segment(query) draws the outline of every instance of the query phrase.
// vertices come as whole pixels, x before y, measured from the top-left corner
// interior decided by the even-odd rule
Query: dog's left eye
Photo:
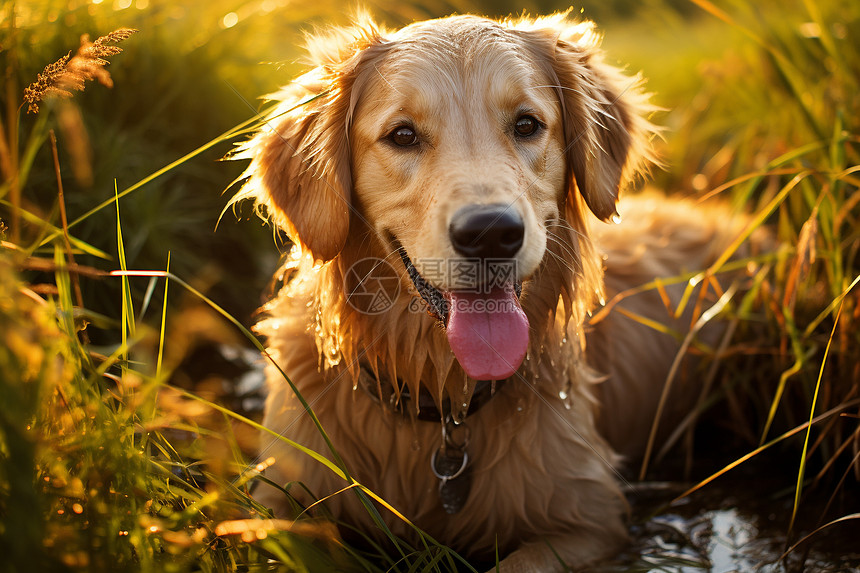
[[[518,118],[514,126],[514,130],[517,136],[524,137],[528,137],[533,135],[540,129],[540,124],[538,120],[529,115],[523,115]]]
[[[418,137],[414,129],[408,126],[400,126],[389,132],[388,139],[396,145],[400,147],[408,147],[418,143]]]

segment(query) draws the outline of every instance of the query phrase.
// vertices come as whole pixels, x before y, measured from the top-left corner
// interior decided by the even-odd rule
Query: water
[[[674,505],[669,502],[684,490],[685,483],[647,482],[635,485],[629,495],[633,509],[632,546],[617,558],[590,570],[608,572],[661,571],[675,573],[731,573],[860,572],[860,525],[857,521],[836,525],[821,532],[788,553],[787,532],[792,506],[792,496],[782,492],[774,492],[771,479],[744,479],[710,487]],[[790,539],[793,544],[818,525],[819,512],[823,505],[809,499],[805,502],[807,510],[798,517],[799,528],[805,530]]]

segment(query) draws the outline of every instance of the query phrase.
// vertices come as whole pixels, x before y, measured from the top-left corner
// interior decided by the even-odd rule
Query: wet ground
[[[821,512],[828,501],[823,495],[814,494],[806,499],[797,520],[797,533],[787,536],[793,502],[793,491],[774,489],[775,484],[787,482],[768,477],[761,479],[747,478],[716,482],[687,498],[675,503],[670,502],[685,490],[684,484],[665,482],[645,482],[636,485],[629,495],[634,509],[633,546],[617,559],[594,570],[612,572],[662,571],[676,573],[712,572],[717,573],[743,572],[778,573],[813,572],[860,572],[860,520],[851,520],[826,528],[789,551],[790,546],[834,517],[820,521]]]

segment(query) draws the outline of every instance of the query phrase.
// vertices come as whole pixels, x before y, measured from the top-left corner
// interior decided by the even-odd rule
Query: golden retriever
[[[604,320],[589,326],[588,315],[607,298],[655,278],[705,268],[733,239],[738,229],[725,212],[705,213],[690,202],[642,197],[618,202],[619,190],[653,159],[651,107],[640,83],[605,62],[593,24],[560,15],[500,21],[471,16],[454,16],[387,31],[362,17],[352,26],[309,38],[311,70],[271,98],[278,103],[240,154],[251,159],[238,199],[250,198],[287,233],[295,245],[280,294],[265,307],[266,318],[258,325],[273,357],[264,425],[327,457],[433,537],[479,562],[502,554],[501,571],[558,571],[609,556],[626,543],[626,503],[616,468],[623,456],[641,456],[679,341],[647,327],[640,316],[688,332],[692,314],[672,319],[660,297],[678,297],[679,291],[647,292],[623,300]],[[306,505],[318,497],[339,519],[360,525],[370,524],[370,514],[333,470],[285,442],[266,436],[261,455],[275,460],[267,476],[278,485],[301,481],[313,495],[267,487],[258,497],[279,515],[292,515],[292,499]],[[395,534],[413,534],[403,517],[382,509],[382,516]],[[696,392],[681,387],[663,415],[690,407],[683,395]],[[308,413],[279,369],[286,374],[313,410]]]

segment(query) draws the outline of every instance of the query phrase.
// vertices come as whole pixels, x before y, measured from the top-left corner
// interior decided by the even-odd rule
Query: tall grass
[[[756,53],[738,73],[738,82],[725,82],[712,98],[727,100],[726,90],[744,93],[753,108],[746,113],[761,115],[745,124],[744,130],[713,153],[725,162],[725,181],[708,181],[712,193],[728,193],[735,205],[752,207],[755,212],[770,211],[767,221],[774,225],[780,243],[794,248],[782,250],[762,288],[762,309],[772,329],[776,364],[785,364],[775,390],[765,387],[763,424],[759,425],[760,442],[768,439],[779,414],[784,426],[791,426],[811,414],[816,385],[824,399],[818,406],[822,410],[851,403],[860,393],[860,352],[860,330],[856,325],[859,294],[855,288],[860,274],[858,220],[860,153],[860,101],[857,97],[860,66],[860,43],[855,32],[860,24],[860,6],[852,2],[803,3],[783,19],[773,17],[777,6],[727,13],[708,2],[696,0],[696,4],[747,36]],[[817,445],[826,459],[846,443],[857,439],[860,426],[849,417],[831,421],[821,435],[835,439],[834,444],[820,438]],[[772,78],[756,86],[749,78]],[[804,405],[799,410],[792,398]],[[830,356],[824,351],[832,343]],[[857,412],[856,405],[845,413]],[[748,387],[750,396],[758,392]],[[779,25],[764,25],[775,20]]]
[[[288,80],[296,65],[260,66],[242,53],[262,54],[259,43],[295,29],[286,49],[265,59],[291,59],[301,21],[344,18],[335,5],[242,13],[231,2],[183,3],[182,11],[208,16],[183,26],[170,2],[131,12],[47,3],[6,3],[1,53],[5,79],[0,116],[0,510],[0,570],[187,571],[283,570],[434,571],[471,569],[455,554],[419,532],[417,546],[379,532],[357,532],[362,550],[344,543],[329,523],[310,519],[275,521],[248,494],[267,462],[255,459],[251,435],[263,430],[257,423],[192,390],[174,385],[186,342],[176,324],[200,321],[197,308],[235,340],[260,347],[246,326],[272,259],[251,254],[273,250],[268,230],[249,240],[250,226],[236,227],[228,240],[211,232],[223,202],[217,195],[237,173],[209,162],[256,127],[246,101]],[[658,178],[659,186],[700,197],[721,196],[752,215],[750,229],[772,227],[777,248],[755,261],[747,293],[725,306],[736,337],[714,355],[724,374],[689,424],[709,407],[724,410],[721,420],[747,446],[747,454],[703,481],[686,496],[765,451],[781,446],[797,470],[786,479],[800,509],[810,485],[837,495],[860,477],[860,349],[858,275],[860,180],[860,4],[844,1],[748,4],[696,0],[686,3],[650,2],[637,13],[648,28],[629,20],[617,26],[638,44],[635,50],[608,36],[614,54],[645,70],[673,129],[664,152],[672,168]],[[95,57],[114,61],[92,73],[112,72],[114,90],[89,83],[69,101],[46,87],[38,100],[26,87],[61,72],[79,51],[81,33],[127,27],[142,31],[119,44],[126,50]],[[372,514],[394,510],[351,478],[334,451],[308,452],[344,479],[344,495],[358,495]],[[453,11],[450,3],[375,6],[392,24]],[[726,42],[725,54],[708,47],[700,58],[679,58],[679,40],[710,32]],[[818,523],[795,525],[804,531],[854,515],[834,500]],[[661,63],[661,55],[683,67],[682,79]],[[655,22],[679,32],[655,38]],[[250,259],[248,283],[234,280]],[[648,61],[635,59],[648,41]],[[691,455],[698,453],[691,436],[685,442]],[[73,34],[58,33],[62,21]]]
[[[391,536],[382,545],[370,537],[361,553],[344,544],[329,520],[275,520],[249,496],[250,487],[270,461],[255,459],[253,450],[260,424],[196,394],[167,384],[180,358],[169,359],[172,342],[169,323],[184,320],[182,305],[171,304],[167,281],[177,284],[183,295],[206,307],[261,353],[263,348],[242,323],[198,289],[171,273],[170,266],[190,269],[165,252],[166,270],[130,271],[143,262],[129,218],[139,221],[142,188],[154,192],[153,181],[164,182],[214,147],[236,141],[259,127],[252,107],[237,97],[247,120],[208,141],[198,132],[191,140],[196,149],[179,155],[135,182],[113,180],[113,193],[80,209],[82,189],[98,185],[98,165],[87,165],[92,149],[70,149],[63,144],[89,144],[80,98],[93,92],[92,79],[111,87],[108,59],[122,60],[116,42],[127,42],[130,33],[121,29],[91,41],[87,38],[32,76],[29,87],[19,80],[24,32],[36,38],[39,7],[8,5],[3,41],[7,82],[0,151],[4,176],[0,192],[2,247],[0,251],[0,374],[0,570],[191,571],[278,570],[291,571],[435,571],[469,567],[455,554],[417,531],[418,548]],[[385,530],[377,511],[394,511],[382,499],[351,479],[333,447],[327,456],[293,444],[343,478],[345,495],[358,495]],[[94,279],[112,295],[111,305],[95,300],[100,313],[88,308]],[[215,194],[213,214],[202,233],[210,234],[220,208]],[[114,219],[93,235],[88,225]],[[164,290],[161,309],[154,295],[160,284]],[[88,20],[93,14],[79,9],[70,13]],[[167,5],[155,5],[152,14],[163,13]],[[297,504],[296,517],[307,511]]]
[[[733,342],[716,356],[724,375],[708,405],[722,411],[720,422],[727,434],[748,445],[749,452],[706,479],[686,495],[771,448],[780,448],[791,471],[784,486],[794,491],[794,509],[785,529],[811,529],[856,508],[857,498],[849,493],[860,477],[860,297],[860,231],[858,226],[860,173],[860,4],[846,1],[758,3],[689,0],[701,11],[692,28],[686,19],[677,32],[682,39],[702,32],[706,53],[687,77],[669,76],[661,63],[640,62],[657,93],[670,94],[661,103],[671,110],[667,119],[674,131],[664,148],[671,168],[657,180],[661,186],[708,201],[720,197],[751,216],[750,233],[767,226],[775,238],[772,254],[751,266],[751,288],[726,316],[737,329]],[[795,521],[810,488],[831,501],[818,509],[818,524]],[[686,440],[689,455],[698,453],[691,438]]]

